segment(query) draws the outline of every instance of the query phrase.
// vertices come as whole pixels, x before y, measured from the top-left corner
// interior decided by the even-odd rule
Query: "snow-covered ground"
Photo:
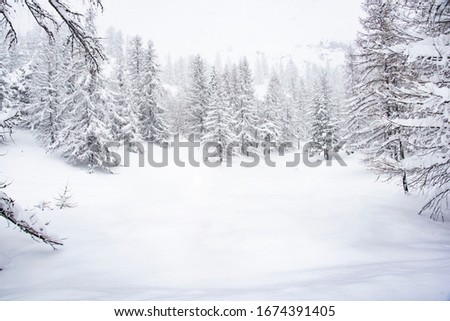
[[[376,176],[359,164],[356,156],[347,157],[348,168],[339,166],[311,168],[301,165],[295,168],[260,166],[256,168],[220,167],[117,168],[114,175],[98,173],[89,174],[86,170],[68,165],[62,160],[38,147],[29,133],[19,131],[14,136],[15,143],[1,149],[8,154],[0,159],[1,173],[13,183],[5,191],[24,207],[32,207],[44,200],[52,202],[68,181],[78,206],[71,209],[38,212],[43,220],[51,220],[49,230],[66,239],[64,247],[54,252],[49,246],[34,242],[27,235],[7,226],[6,220],[0,223],[0,300],[9,300],[306,300],[450,300],[450,224],[432,221],[416,214],[424,200],[418,197],[405,196],[396,184],[376,182]]]

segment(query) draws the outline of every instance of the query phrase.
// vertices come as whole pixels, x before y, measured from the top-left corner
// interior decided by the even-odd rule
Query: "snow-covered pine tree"
[[[130,87],[126,71],[126,64],[123,52],[123,48],[112,49],[116,54],[116,59],[115,61],[111,84],[112,88],[112,103],[114,111],[111,115],[111,125],[112,136],[114,140],[123,141],[126,146],[131,146],[141,140],[137,125],[137,118],[130,101],[131,94],[130,93]],[[121,43],[117,43],[117,46],[121,47]]]
[[[60,209],[67,208],[72,208],[78,205],[72,200],[73,195],[71,193],[68,182],[60,194],[55,198],[56,202],[56,206]]]
[[[189,133],[194,135],[200,139],[205,132],[205,124],[204,124],[208,102],[208,86],[206,72],[206,65],[200,54],[194,57],[191,65],[190,84],[188,89],[187,98],[187,107],[190,112],[189,119],[188,118]]]
[[[247,145],[256,141],[258,133],[258,118],[256,106],[255,97],[252,74],[247,59],[243,58],[240,62],[238,68],[238,75],[236,93],[235,114],[234,116],[236,120],[236,134],[238,142],[243,146]]]
[[[228,156],[226,148],[227,145],[235,140],[233,129],[232,109],[225,98],[224,82],[228,82],[228,76],[221,77],[216,72],[215,68],[213,66],[211,73],[209,87],[209,96],[208,105],[204,122],[205,130],[202,139],[205,142],[214,142],[219,144],[218,152],[218,156],[221,161]]]
[[[180,57],[174,64],[167,62],[166,67],[170,70],[165,70],[165,83],[162,87],[161,104],[166,111],[166,118],[170,133],[177,133],[185,135],[189,135],[191,129],[189,124],[190,116],[190,111],[187,105],[189,94],[189,87],[188,72],[184,58]]]
[[[275,143],[277,147],[282,142],[284,125],[283,122],[283,118],[285,110],[285,99],[283,89],[279,78],[277,74],[273,73],[269,82],[268,88],[262,111],[260,118],[261,122],[259,130],[259,136],[262,141]]]
[[[148,41],[147,49],[144,53],[142,64],[141,84],[137,114],[138,114],[138,126],[141,137],[145,140],[160,144],[166,141],[168,136],[168,126],[165,117],[165,111],[162,107],[159,101],[160,90],[161,82],[160,84],[159,74],[160,70],[156,60],[157,59],[152,41]]]
[[[10,92],[11,102],[11,107],[21,110],[26,120],[26,110],[29,106],[31,100],[30,95],[33,70],[33,65],[29,63],[17,69],[15,79],[13,79],[10,85],[11,93]]]
[[[122,131],[122,127],[126,125],[126,121],[124,117],[127,111],[127,107],[129,104],[129,97],[127,85],[125,77],[125,65],[124,56],[123,52],[119,53],[112,63],[113,67],[110,84],[112,93],[112,102],[115,111],[111,118],[111,135],[114,140],[120,141],[124,139],[124,135]],[[112,48],[112,41],[108,41],[109,47],[108,51],[111,52],[111,51],[118,52],[117,49]]]
[[[239,68],[237,64],[233,64],[229,67],[227,64],[224,76],[228,75],[228,81],[224,82],[225,96],[227,103],[230,107],[233,112],[233,127],[236,138],[238,138],[239,133],[238,120],[236,116],[239,112],[240,100],[242,93],[242,88],[240,84],[240,77]]]
[[[127,72],[129,84],[130,92],[130,98],[131,106],[137,117],[141,108],[140,104],[143,102],[141,89],[143,83],[142,78],[144,58],[144,50],[142,40],[140,36],[135,36],[130,39],[127,48],[127,66],[128,72]]]
[[[73,76],[73,89],[62,102],[70,107],[69,112],[59,133],[57,141],[53,148],[58,149],[62,156],[72,163],[77,164],[87,164],[91,169],[98,168],[103,170],[110,171],[105,165],[109,160],[109,154],[105,144],[111,141],[110,114],[112,109],[110,93],[107,86],[106,79],[101,75],[99,66],[92,66],[86,64],[85,56],[79,54],[73,57],[73,64],[70,71]],[[95,13],[91,8],[87,14],[85,27],[92,35],[96,34],[94,23]],[[84,49],[79,48],[80,52]]]
[[[47,148],[51,148],[56,142],[58,134],[62,124],[63,110],[61,100],[65,90],[62,86],[64,82],[65,75],[61,59],[61,43],[59,38],[55,38],[53,42],[43,37],[36,52],[32,77],[31,76],[30,103],[25,110],[26,120],[29,127],[33,130],[36,137]]]
[[[142,82],[141,78],[143,70],[144,50],[142,42],[142,38],[139,36],[135,36],[130,39],[128,44],[127,51],[127,55],[128,71],[131,83],[134,84],[135,89],[136,93],[140,91],[138,89]]]
[[[336,126],[337,120],[332,116],[334,115],[333,110],[335,107],[332,88],[329,81],[329,76],[326,71],[322,70],[317,77],[314,86],[314,90],[312,97],[309,117],[311,121],[310,130],[311,143],[315,144],[313,145],[310,151],[314,153],[323,151],[325,160],[329,160],[329,153],[336,143],[337,142],[336,131]]]

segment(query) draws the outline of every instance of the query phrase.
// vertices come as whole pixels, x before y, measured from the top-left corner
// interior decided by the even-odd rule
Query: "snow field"
[[[280,161],[278,168],[270,168],[262,164],[256,168],[226,167],[212,168],[174,167],[160,168],[144,167],[115,168],[115,175],[97,173],[89,175],[86,169],[67,165],[64,161],[40,148],[28,132],[19,131],[13,136],[16,143],[7,146],[8,156],[0,158],[1,171],[12,183],[5,191],[24,207],[30,207],[44,200],[53,201],[68,180],[77,208],[38,212],[42,220],[51,220],[49,230],[66,239],[64,247],[55,252],[48,246],[34,242],[26,235],[1,222],[0,244],[0,299],[5,300],[347,300],[450,300],[450,243],[449,224],[436,222],[416,214],[424,200],[416,196],[405,196],[398,185],[376,182],[376,176],[364,168],[353,155],[345,158],[348,166],[308,168],[302,164],[295,168],[286,168]]]

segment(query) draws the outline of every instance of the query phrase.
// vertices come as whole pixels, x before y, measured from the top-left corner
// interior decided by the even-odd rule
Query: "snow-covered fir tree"
[[[241,146],[247,145],[256,141],[258,133],[258,121],[253,80],[251,71],[247,59],[243,58],[240,62],[237,71],[237,81],[235,89],[236,98],[235,107],[236,133],[237,139]]]
[[[205,132],[202,138],[203,142],[214,142],[219,144],[218,149],[218,156],[221,162],[226,156],[226,146],[235,140],[232,123],[233,124],[232,112],[233,110],[225,98],[225,87],[229,88],[229,84],[223,85],[229,81],[227,75],[221,77],[216,72],[215,68],[212,68],[209,85],[209,96],[206,114],[204,122],[205,128]]]
[[[41,141],[46,148],[49,148],[56,143],[58,134],[61,128],[64,109],[62,101],[65,89],[61,86],[64,84],[65,70],[61,58],[61,43],[59,37],[54,41],[50,41],[42,39],[35,55],[35,66],[33,72],[30,91],[30,103],[26,108],[27,121],[30,127],[34,132],[37,139]]]
[[[168,134],[168,126],[165,117],[165,111],[161,106],[159,99],[159,95],[161,94],[159,74],[159,67],[156,61],[156,57],[153,42],[149,41],[146,51],[145,51],[142,63],[141,82],[137,113],[138,117],[138,124],[139,132],[142,138],[149,141],[159,143],[166,141]]]
[[[111,133],[114,140],[123,141],[126,145],[131,146],[141,140],[137,125],[137,118],[134,109],[132,108],[131,91],[126,69],[126,63],[123,51],[122,41],[117,43],[118,48],[113,49],[116,53],[116,57],[112,76],[112,80],[110,83],[112,87],[112,103],[114,111],[111,115]]]
[[[143,83],[142,79],[144,59],[144,49],[141,36],[133,36],[130,40],[127,46],[127,78],[129,86],[129,100],[132,111],[133,112],[129,114],[134,114],[137,118],[140,111],[143,107],[141,105],[144,101],[142,97],[142,87]],[[137,132],[140,133],[140,127]]]
[[[323,71],[318,74],[313,91],[310,109],[310,115],[309,117],[311,121],[310,130],[311,143],[314,144],[311,149],[311,152],[315,153],[323,151],[325,159],[329,160],[329,154],[337,142],[336,131],[337,120],[332,116],[334,115],[333,111],[336,106],[334,101],[332,89],[327,72]]]
[[[98,66],[92,66],[86,63],[85,57],[79,54],[73,58],[73,64],[70,71],[75,79],[72,90],[62,102],[70,106],[69,112],[59,133],[57,141],[54,147],[58,149],[59,153],[71,163],[80,164],[85,164],[92,168],[98,168],[109,171],[106,165],[109,160],[109,154],[105,144],[112,140],[110,122],[110,114],[113,109],[111,105],[111,96],[108,90],[107,80],[101,74]],[[95,13],[90,9],[86,20],[87,24],[85,28],[89,29],[90,34],[96,35],[94,21]]]
[[[190,82],[187,94],[186,101],[189,112],[188,127],[189,125],[189,133],[193,134],[200,138],[205,132],[205,120],[208,103],[208,95],[209,97],[206,69],[206,64],[199,54],[193,58],[191,67]]]
[[[77,206],[77,204],[72,200],[73,196],[70,190],[69,184],[67,183],[64,188],[55,199],[56,200],[56,204],[55,204],[59,209],[68,208],[72,208]]]

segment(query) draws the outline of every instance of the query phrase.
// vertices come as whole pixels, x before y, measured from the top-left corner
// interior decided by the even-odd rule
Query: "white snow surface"
[[[287,168],[279,163],[276,169],[261,165],[256,168],[206,168],[180,167],[155,168],[123,167],[115,169],[116,174],[88,173],[86,169],[67,165],[64,161],[40,148],[28,132],[18,131],[14,137],[15,143],[3,148],[8,154],[0,159],[1,173],[14,183],[4,190],[25,208],[44,201],[53,201],[68,180],[77,208],[41,211],[39,215],[43,221],[52,220],[48,229],[65,239],[65,245],[56,252],[0,220],[0,300],[450,300],[450,224],[432,221],[416,214],[425,200],[421,197],[404,195],[398,185],[376,181],[376,176],[360,165],[356,155],[346,157],[347,167],[340,166],[309,168],[302,164],[295,168]]]

